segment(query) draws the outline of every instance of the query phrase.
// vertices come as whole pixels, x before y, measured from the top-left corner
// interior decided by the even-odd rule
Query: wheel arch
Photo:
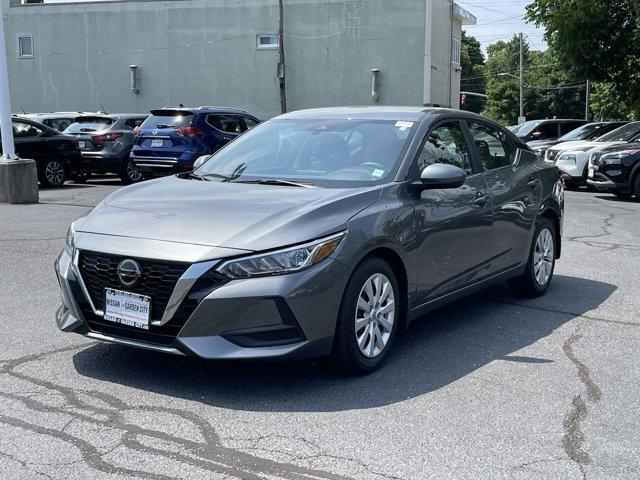
[[[401,307],[400,312],[401,318],[400,327],[405,328],[408,324],[408,295],[409,281],[405,263],[401,255],[392,248],[385,246],[378,246],[367,251],[357,263],[353,270],[354,271],[364,262],[371,258],[379,258],[385,261],[392,269],[396,277],[398,284]]]

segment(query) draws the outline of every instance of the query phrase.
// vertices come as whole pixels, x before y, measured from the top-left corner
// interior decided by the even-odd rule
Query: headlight
[[[262,276],[269,276],[296,272],[316,264],[326,258],[335,251],[346,235],[346,231],[336,235],[301,245],[263,254],[254,255],[225,262],[217,270],[231,278],[242,278]]]
[[[620,151],[615,153],[611,153],[603,155],[600,160],[602,164],[613,165],[617,164],[621,164],[624,157],[636,155],[640,152],[640,150],[628,150]]]
[[[574,154],[563,153],[558,157],[558,161],[565,161],[570,162],[577,163],[576,155]]]
[[[74,241],[74,224],[72,223],[67,232],[65,240],[65,247],[64,247],[66,252],[69,256],[73,257],[75,248]]]

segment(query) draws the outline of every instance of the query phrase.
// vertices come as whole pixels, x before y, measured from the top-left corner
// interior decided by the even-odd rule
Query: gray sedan
[[[265,122],[211,156],[199,159],[196,171],[125,187],[107,197],[91,213],[72,224],[56,268],[62,291],[62,304],[56,315],[59,329],[100,340],[176,354],[212,359],[329,357],[333,363],[350,372],[369,372],[381,364],[402,329],[419,316],[496,282],[508,281],[512,288],[525,296],[543,295],[552,280],[555,261],[560,255],[564,194],[557,167],[541,160],[518,138],[498,124],[472,113],[433,108],[334,108],[293,112]]]

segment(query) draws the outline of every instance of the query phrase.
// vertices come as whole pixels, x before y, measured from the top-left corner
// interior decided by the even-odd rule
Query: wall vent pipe
[[[130,72],[130,85],[131,91],[135,94],[139,94],[138,81],[137,75],[138,65],[131,65],[129,66]]]
[[[375,68],[371,70],[372,78],[371,92],[371,96],[374,102],[377,102],[379,99],[379,95],[378,91],[379,85],[379,81],[378,83],[380,73],[380,69],[376,68]]]

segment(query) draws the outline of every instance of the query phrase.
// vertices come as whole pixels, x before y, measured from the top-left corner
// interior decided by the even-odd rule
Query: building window
[[[19,58],[34,58],[33,40],[33,36],[18,36],[18,50]]]
[[[452,38],[452,62],[456,64],[460,65],[461,61],[461,43],[460,39]]]
[[[258,34],[256,38],[256,49],[277,49],[279,46],[279,38],[277,34]]]

